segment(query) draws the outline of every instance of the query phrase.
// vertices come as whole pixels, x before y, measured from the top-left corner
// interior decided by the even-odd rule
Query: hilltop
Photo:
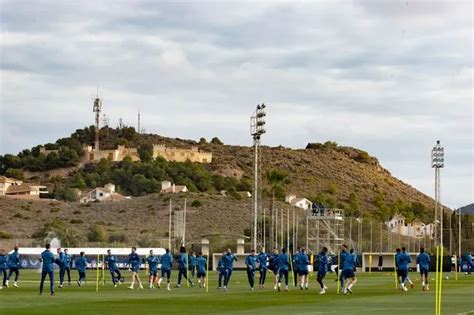
[[[224,145],[217,137],[208,142],[202,138],[198,141],[168,138],[152,134],[138,134],[131,126],[123,129],[101,128],[101,148],[113,149],[119,144],[137,148],[144,160],[149,144],[163,144],[170,147],[185,148],[196,146],[202,151],[213,152],[212,164],[168,162],[162,159],[133,162],[129,160],[113,163],[106,161],[88,164],[79,163],[83,144],[93,143],[94,126],[75,131],[70,137],[59,139],[55,144],[46,144],[46,148],[59,150],[54,157],[41,155],[39,146],[22,152],[16,156],[10,155],[0,156],[0,174],[16,177],[26,177],[26,181],[36,181],[46,185],[60,198],[66,197],[65,190],[76,187],[84,191],[112,181],[122,193],[138,197],[119,202],[97,203],[85,206],[74,202],[0,200],[1,221],[2,230],[14,238],[31,240],[42,226],[56,217],[85,239],[89,228],[95,223],[106,226],[109,234],[131,232],[135,240],[155,230],[167,231],[167,207],[170,197],[158,194],[161,180],[169,179],[178,184],[187,184],[191,192],[174,198],[202,199],[202,206],[195,208],[198,214],[190,224],[190,238],[197,239],[201,234],[229,232],[242,235],[249,226],[250,201],[239,196],[234,192],[251,190],[253,151],[251,147]],[[261,150],[264,185],[264,206],[269,208],[271,204],[271,188],[265,180],[265,171],[276,170],[288,176],[287,184],[280,187],[275,191],[278,202],[282,206],[286,194],[292,194],[333,207],[344,209],[347,215],[368,217],[378,220],[385,220],[400,211],[409,221],[417,218],[428,223],[432,214],[433,200],[409,185],[392,176],[389,171],[382,167],[376,158],[361,150],[349,147],[342,147],[329,141],[324,143],[309,143],[306,149],[295,149],[263,146]],[[219,195],[221,189],[231,192],[226,196]]]

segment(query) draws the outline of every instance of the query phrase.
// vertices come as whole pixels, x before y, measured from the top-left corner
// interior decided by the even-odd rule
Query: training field
[[[248,289],[245,271],[235,271],[232,277],[229,292],[217,291],[217,273],[210,273],[211,285],[207,294],[204,289],[183,287],[179,289],[173,287],[171,292],[161,289],[127,290],[130,272],[124,271],[127,282],[115,289],[111,284],[108,275],[106,286],[100,285],[98,294],[95,290],[95,272],[88,270],[89,283],[80,288],[75,285],[61,289],[56,288],[56,296],[49,296],[49,286],[45,286],[45,291],[42,296],[38,296],[38,273],[34,271],[22,271],[19,289],[11,288],[0,291],[0,315],[15,314],[132,314],[137,315],[157,313],[166,314],[338,314],[403,314],[434,314],[434,280],[430,292],[422,292],[418,281],[414,290],[403,293],[394,289],[394,279],[392,273],[359,274],[359,282],[354,288],[354,294],[347,296],[336,294],[335,274],[328,274],[327,282],[329,289],[326,295],[320,297],[313,274],[310,291],[301,291],[290,286],[290,292],[276,292],[269,283],[266,289],[252,292]],[[443,314],[474,314],[474,275],[470,276],[459,274],[459,281],[454,281],[454,274],[446,274],[450,279],[443,282]],[[417,274],[411,273],[411,279],[418,279]],[[72,278],[78,278],[75,269]],[[140,278],[145,279],[143,271]]]

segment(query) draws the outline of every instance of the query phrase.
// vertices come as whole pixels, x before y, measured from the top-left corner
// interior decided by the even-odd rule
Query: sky
[[[282,1],[199,2],[119,1],[0,1],[1,53],[0,100],[0,154],[13,153],[67,136],[76,129],[93,123],[92,100],[98,86],[104,109],[111,126],[116,126],[121,117],[126,124],[135,125],[140,109],[144,131],[171,137],[195,139],[217,136],[227,144],[250,145],[249,119],[257,104],[267,104],[267,131],[262,140],[264,145],[304,148],[308,142],[335,141],[339,144],[361,148],[377,158],[392,174],[430,196],[434,196],[434,171],[430,165],[430,152],[437,139],[446,149],[445,167],[441,173],[441,199],[448,207],[455,208],[474,202],[473,39],[473,5],[471,1]]]

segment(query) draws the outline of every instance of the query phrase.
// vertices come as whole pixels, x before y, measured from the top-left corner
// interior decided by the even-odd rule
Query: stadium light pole
[[[437,140],[436,144],[433,148],[431,152],[431,165],[435,170],[435,226],[434,230],[435,236],[435,246],[437,245],[438,239],[438,223],[440,221],[439,242],[442,247],[443,245],[443,210],[440,199],[440,169],[444,167],[444,148],[440,144],[440,140]],[[440,209],[440,220],[438,221],[438,206]]]
[[[259,152],[261,140],[262,135],[266,132],[265,127],[266,122],[265,121],[266,112],[265,110],[266,106],[262,103],[261,105],[257,105],[256,110],[250,119],[250,133],[253,139],[254,153],[254,166],[253,209],[254,222],[253,223],[253,247],[256,251],[257,248],[258,228],[258,209],[259,187]]]

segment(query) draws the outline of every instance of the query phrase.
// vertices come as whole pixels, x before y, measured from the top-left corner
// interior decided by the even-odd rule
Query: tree
[[[8,177],[14,178],[19,180],[23,180],[24,178],[23,173],[20,169],[12,168],[8,168],[5,173],[5,176]]]
[[[198,144],[201,145],[207,144],[207,140],[203,137],[201,137]]]
[[[278,191],[280,194],[282,189],[283,191],[283,186],[287,184],[289,182],[287,173],[283,171],[275,169],[271,169],[266,171],[266,177],[267,181],[270,186],[270,190],[272,195],[272,201],[270,211],[270,215],[272,219],[271,230],[273,230],[273,221],[274,214],[275,196]],[[273,236],[273,232],[271,232],[272,234]]]
[[[146,143],[139,146],[138,151],[139,156],[141,161],[144,162],[150,162],[153,158],[153,145],[150,143]]]
[[[349,196],[349,211],[350,211],[349,215],[361,216],[360,215],[360,202],[358,197],[355,192],[351,192]]]
[[[219,145],[223,145],[223,142],[217,137],[215,137],[211,139],[211,144]]]

